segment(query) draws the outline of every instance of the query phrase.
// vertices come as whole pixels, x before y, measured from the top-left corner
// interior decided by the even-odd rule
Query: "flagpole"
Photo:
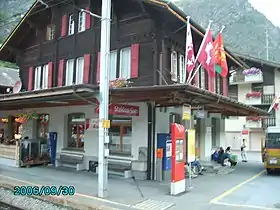
[[[211,20],[209,20],[208,28],[207,26],[206,32],[203,39],[198,52],[196,58],[194,62],[195,65],[197,61],[198,60],[199,54],[200,54],[205,41],[205,37],[206,38],[208,33],[209,33],[211,25],[213,21]],[[190,83],[189,81],[191,77],[193,70],[189,73],[188,77],[187,82]]]
[[[225,28],[225,26],[223,25],[219,33],[222,33]]]
[[[187,49],[185,51],[185,66],[184,64],[185,68],[185,75],[186,75],[188,71],[187,68],[187,60],[188,54],[187,53]],[[187,18],[187,28],[189,23],[190,25],[190,16],[185,17]],[[186,34],[186,45],[185,43],[186,49],[187,47],[187,40],[188,42],[187,37],[187,31]],[[186,76],[184,79],[185,81],[183,82],[186,82]]]

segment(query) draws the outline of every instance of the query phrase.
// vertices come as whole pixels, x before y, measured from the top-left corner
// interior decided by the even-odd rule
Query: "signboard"
[[[139,106],[128,105],[116,104],[110,104],[108,108],[109,108],[109,114],[111,115],[128,116],[139,116]],[[96,113],[99,113],[99,107],[96,108]]]
[[[190,120],[191,118],[191,106],[189,105],[183,105],[182,108],[182,119],[185,120]]]
[[[187,155],[188,155],[187,159],[189,163],[195,161],[195,130],[191,129],[189,130],[188,131],[188,148],[187,146],[188,150]]]
[[[185,129],[183,125],[175,123],[171,123],[171,129],[172,149],[172,166],[171,171],[172,169],[171,175],[172,173],[171,186],[171,195],[177,195],[183,192],[185,192],[186,187],[185,184],[185,171],[184,150],[184,142],[186,138]]]
[[[204,119],[205,117],[205,112],[200,110],[198,110],[196,116],[196,117],[200,119]]]

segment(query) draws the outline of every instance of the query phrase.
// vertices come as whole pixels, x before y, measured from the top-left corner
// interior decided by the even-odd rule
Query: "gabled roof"
[[[19,73],[18,69],[9,68],[5,67],[1,67],[0,65],[0,86],[9,87],[13,87],[16,82],[19,81],[20,81],[19,74]]]
[[[141,0],[144,2],[154,4],[158,6],[163,7],[168,10],[168,12],[172,13],[174,15],[180,20],[185,23],[187,22],[187,14],[184,12],[177,6],[169,0]],[[0,49],[0,58],[2,53],[4,53],[5,50],[4,50],[7,45],[15,33],[17,32],[24,22],[28,17],[33,10],[35,10],[37,6],[42,4],[37,0],[34,3],[27,12],[8,37],[3,44]],[[225,48],[226,53],[227,57],[240,66],[240,67],[245,68],[249,68],[249,66],[241,60],[233,55],[229,50]],[[191,19],[190,21],[192,29],[196,31],[197,33],[203,37],[206,31],[201,26]]]

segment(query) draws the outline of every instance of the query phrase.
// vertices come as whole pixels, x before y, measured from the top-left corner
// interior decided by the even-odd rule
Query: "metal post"
[[[103,123],[102,125],[103,120],[108,120],[109,91],[109,84],[108,75],[109,67],[110,43],[111,11],[111,0],[102,0],[101,28],[101,36],[100,59],[100,92],[99,99],[100,105],[99,110],[100,108],[99,115],[99,143],[98,166],[98,196],[103,198],[108,196],[107,186],[108,184],[108,158],[107,160],[109,138],[107,129],[103,128]]]

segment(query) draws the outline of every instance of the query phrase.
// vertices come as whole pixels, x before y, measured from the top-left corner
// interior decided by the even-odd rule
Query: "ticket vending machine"
[[[171,137],[169,133],[158,133],[157,136],[157,149],[162,149],[163,151],[162,160],[158,159],[157,161],[162,161],[161,165],[162,165],[161,169],[159,169],[158,168],[157,173],[161,173],[159,174],[162,175],[162,180],[170,180],[171,178],[172,159],[172,142]]]

